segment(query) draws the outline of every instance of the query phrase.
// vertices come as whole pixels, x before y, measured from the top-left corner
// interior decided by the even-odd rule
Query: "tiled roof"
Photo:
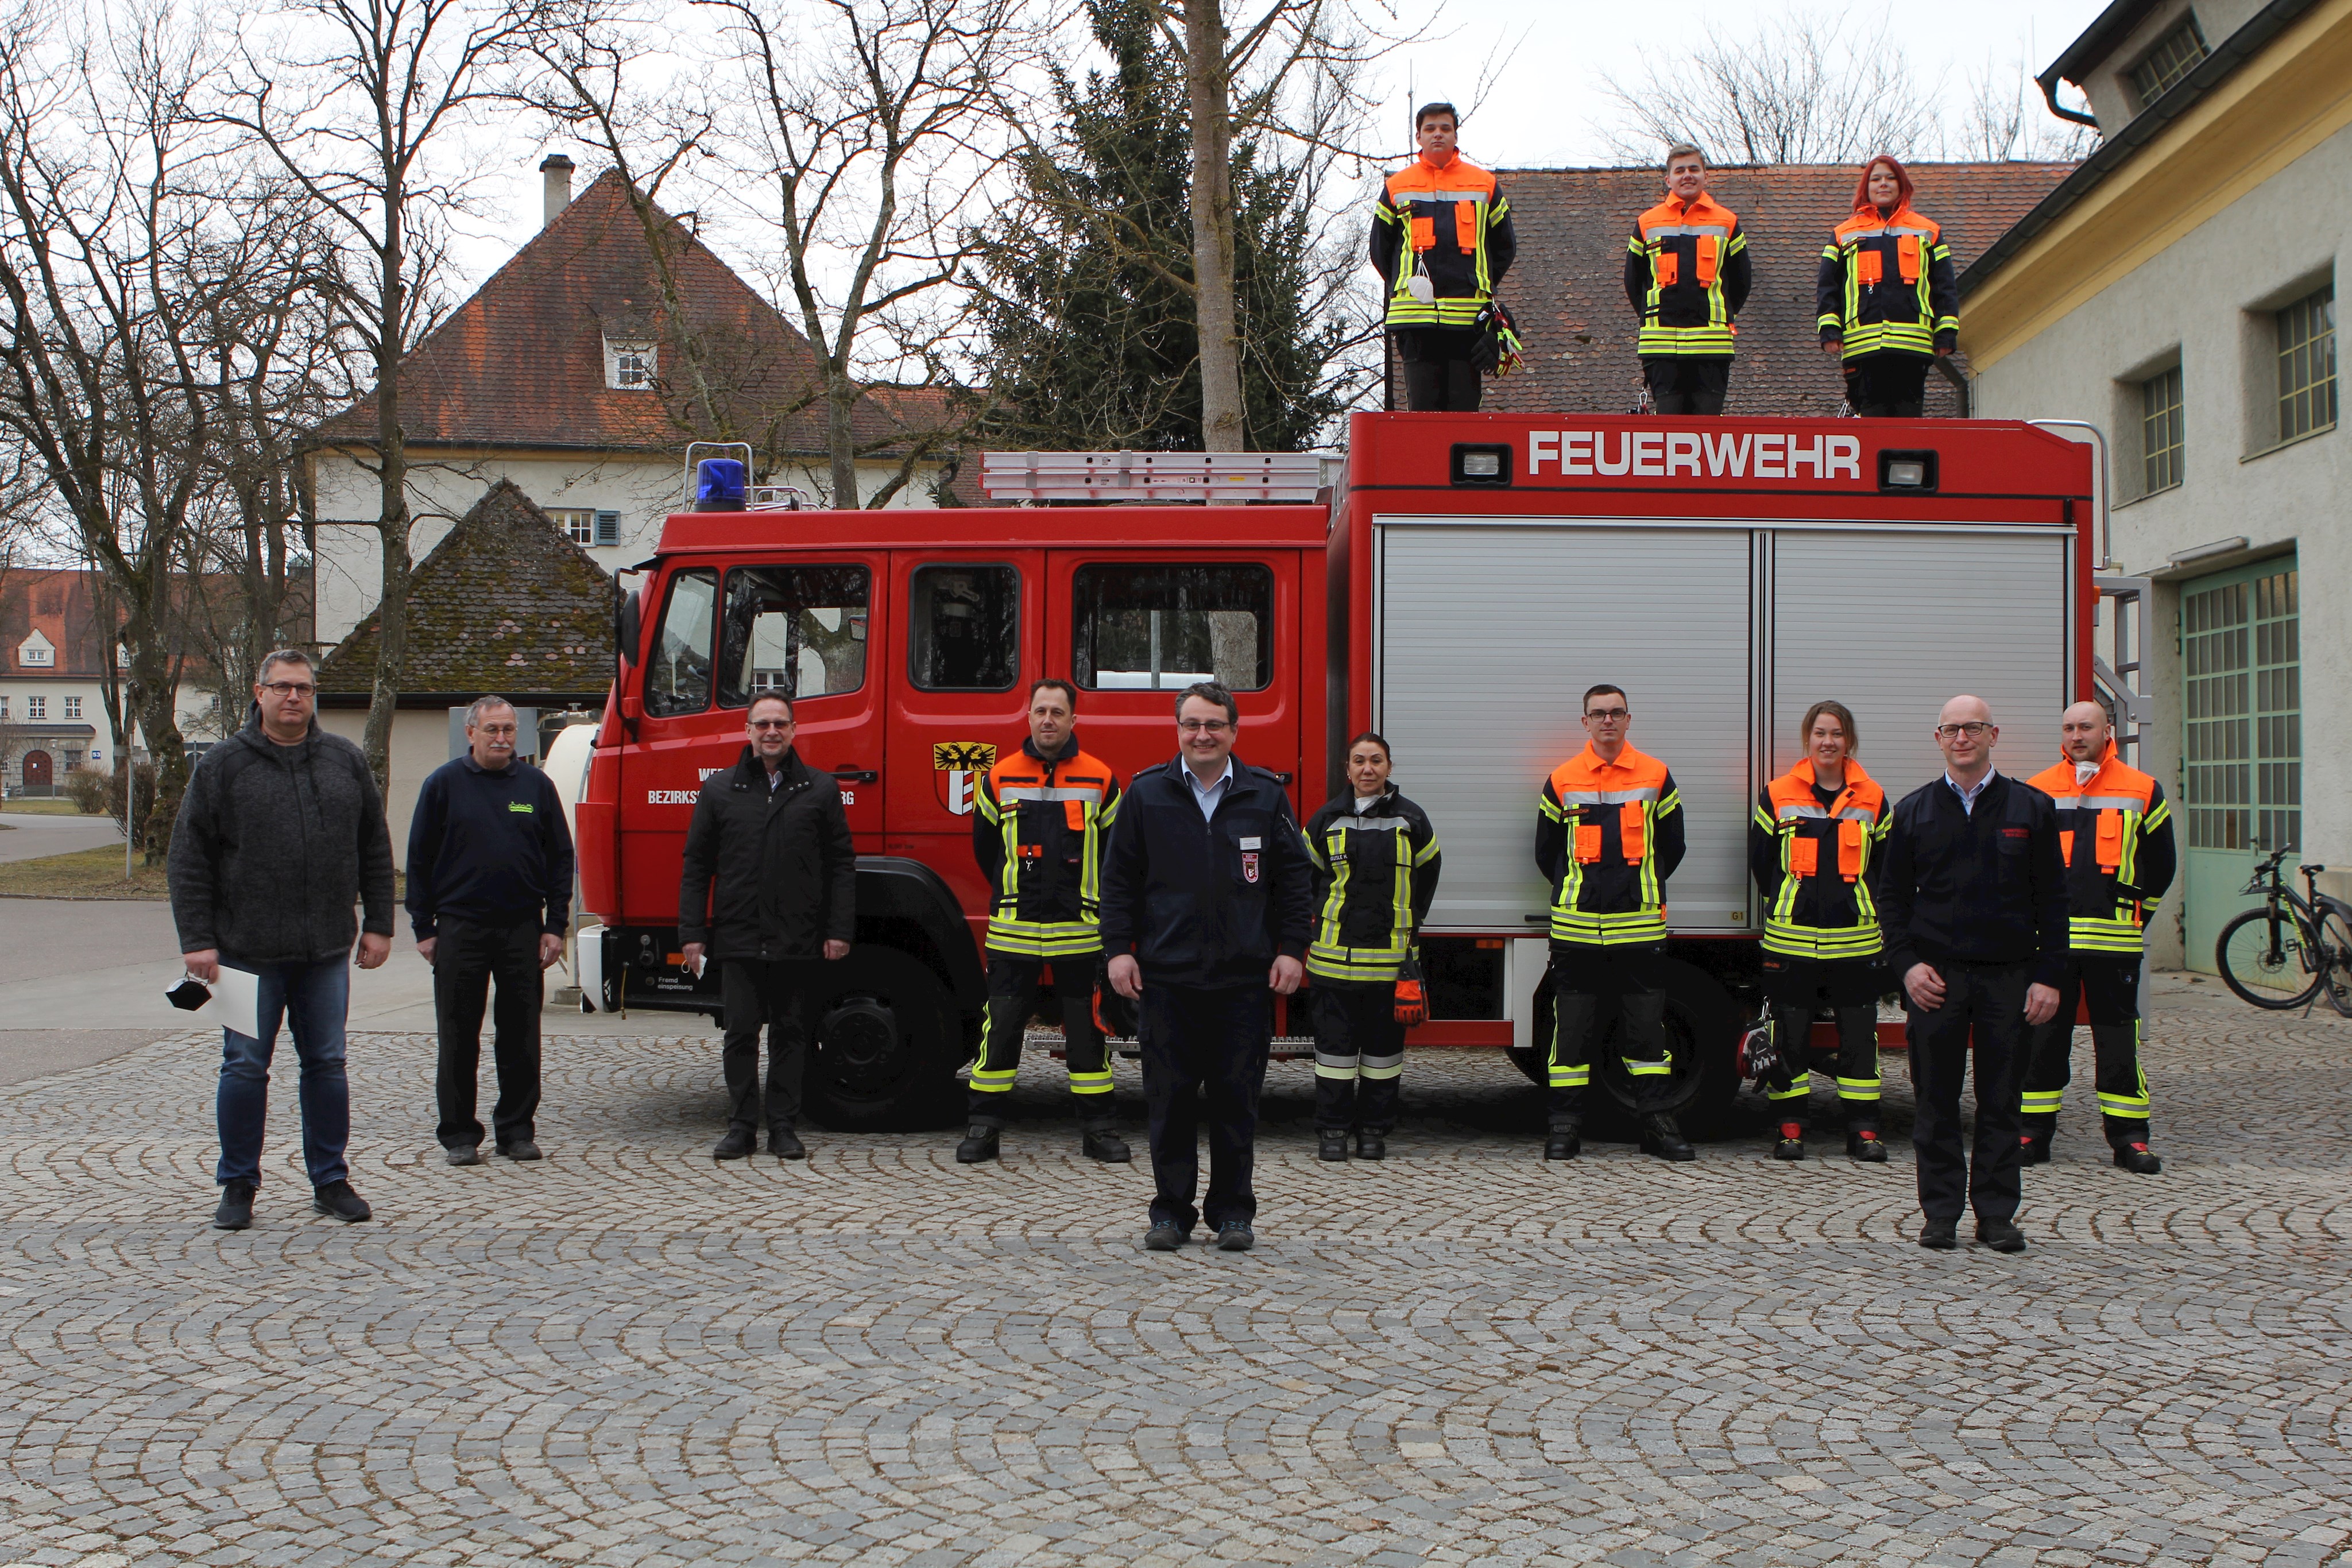
[[[688,440],[708,434],[708,423],[694,416],[663,310],[655,257],[616,171],[595,179],[416,349],[403,371],[404,422],[411,444],[673,452]],[[705,347],[715,381],[730,389],[740,434],[772,450],[805,455],[825,449],[824,411],[815,402],[814,361],[801,333],[677,221],[664,214],[677,241],[673,261],[685,311]],[[608,334],[657,342],[664,392],[608,387],[604,347]],[[932,410],[929,403],[900,394],[887,402],[861,398],[855,420],[860,441],[885,441]],[[324,436],[372,436],[375,415],[372,395],[326,423]]]
[[[510,480],[500,479],[450,531],[414,572],[408,603],[408,648],[403,695],[472,696],[493,692],[514,698],[598,696],[613,680],[616,583]],[[322,697],[364,695],[371,691],[381,637],[379,615],[372,611],[320,664],[318,674]]]
[[[1639,398],[1640,373],[1633,350],[1634,320],[1622,285],[1626,244],[1634,216],[1664,197],[1663,178],[1655,169],[1498,170],[1514,214],[1519,254],[1499,293],[1524,329],[1528,372],[1488,382],[1483,407],[1498,412],[1628,412]],[[1818,350],[1813,289],[1820,252],[1832,231],[1850,212],[1857,169],[1842,165],[1724,166],[1710,174],[1709,193],[1738,214],[1755,270],[1752,294],[1739,319],[1738,353],[1725,412],[1749,414],[1834,414],[1843,392],[1836,365]],[[1962,269],[2062,181],[2073,165],[2061,163],[1910,163],[1919,209],[1940,225]],[[1940,376],[1929,376],[1927,414],[1958,414],[1956,391]]]

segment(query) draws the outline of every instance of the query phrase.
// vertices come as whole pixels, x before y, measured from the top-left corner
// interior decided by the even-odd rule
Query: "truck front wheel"
[[[1719,1129],[1738,1089],[1736,1061],[1738,1011],[1728,994],[1706,973],[1677,959],[1662,960],[1662,985],[1666,994],[1665,1026],[1672,1059],[1670,1092],[1664,1106],[1689,1136],[1707,1136]],[[1635,1092],[1622,1058],[1622,1023],[1612,1015],[1604,1019],[1591,1053],[1591,1084],[1585,1096],[1587,1127],[1602,1135],[1633,1135]],[[1554,1018],[1553,999],[1547,983],[1534,999],[1534,1047],[1509,1049],[1512,1061],[1534,1084],[1545,1086]]]
[[[952,1124],[962,1113],[963,1091],[954,1073],[963,1056],[950,995],[941,982],[922,961],[893,948],[860,945],[840,962],[824,964],[806,1013],[814,1048],[805,1075],[804,1102],[813,1122],[836,1132],[899,1132],[930,1130]]]

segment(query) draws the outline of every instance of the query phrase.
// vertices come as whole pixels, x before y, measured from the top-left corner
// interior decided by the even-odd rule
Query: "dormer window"
[[[656,348],[652,341],[642,340],[605,340],[607,386],[614,390],[652,390],[656,370]]]
[[[2203,60],[2209,52],[2193,14],[2186,15],[2179,25],[2165,34],[2131,71],[2128,77],[2141,110],[2147,109]]]
[[[17,656],[20,666],[26,668],[53,668],[55,664],[55,647],[37,628],[18,646]]]

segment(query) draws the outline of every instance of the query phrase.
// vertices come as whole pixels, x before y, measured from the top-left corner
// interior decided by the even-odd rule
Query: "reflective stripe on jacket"
[[[2056,802],[2068,900],[2071,950],[2141,955],[2147,917],[2157,909],[2177,870],[2177,855],[2169,806],[2155,779],[2121,762],[2112,739],[2098,769],[2089,779],[2078,781],[2074,762],[2067,758],[2028,781]]]
[[[1957,345],[1958,298],[1954,266],[1937,224],[1905,204],[1889,216],[1874,208],[1857,213],[1839,225],[1822,254],[1817,277],[1818,326],[1823,341],[1842,340],[1843,360],[1887,350],[1927,355]]]
[[[1759,794],[1748,837],[1751,874],[1767,902],[1763,950],[1814,961],[1866,958],[1880,953],[1884,945],[1876,907],[1877,848],[1889,828],[1886,797],[1856,760],[1848,758],[1843,787],[1828,807],[1819,801],[1811,760],[1802,760]]]
[[[1119,785],[1108,765],[1079,749],[1073,736],[1055,758],[1043,758],[1032,739],[991,768],[974,795],[973,841],[975,856],[992,887],[986,947],[995,954],[1045,958],[1095,953],[1100,949],[1099,912],[1103,839],[1119,810]]]
[[[1328,801],[1309,820],[1305,837],[1315,865],[1317,926],[1306,960],[1309,974],[1336,981],[1391,982],[1411,953],[1415,934],[1433,897],[1441,869],[1441,851],[1426,812],[1391,787],[1362,812],[1355,811],[1352,792]]]
[[[1389,176],[1370,225],[1370,258],[1385,284],[1387,325],[1393,327],[1471,327],[1515,258],[1516,240],[1508,204],[1492,173],[1457,155],[1442,169],[1419,157],[1405,169]],[[1425,276],[1433,287],[1433,299],[1420,301],[1410,291],[1410,280]]]
[[[1623,279],[1627,296],[1641,319],[1636,350],[1641,357],[1730,358],[1737,349],[1732,321],[1749,296],[1751,275],[1746,238],[1736,215],[1704,194],[1687,206],[1673,196],[1640,215],[1629,243]]]
[[[1552,772],[1538,796],[1536,862],[1555,888],[1549,931],[1552,940],[1591,946],[1617,946],[1662,940],[1666,935],[1664,884],[1685,853],[1684,825],[1677,788],[1665,764],[1627,747],[1614,762],[1602,762],[1589,746]]]

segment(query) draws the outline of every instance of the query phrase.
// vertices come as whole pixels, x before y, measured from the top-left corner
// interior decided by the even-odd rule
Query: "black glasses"
[[[1232,727],[1228,721],[1222,719],[1205,720],[1186,719],[1179,721],[1179,729],[1187,734],[1219,733]]]
[[[1619,722],[1630,718],[1630,710],[1622,707],[1596,710],[1587,710],[1585,716],[1605,722]]]
[[[1945,739],[1956,738],[1964,734],[1971,739],[1979,738],[1998,727],[1987,722],[1971,721],[1964,723],[1938,725],[1935,732],[1937,736]]]
[[[293,695],[310,695],[317,690],[315,684],[281,681],[260,683],[261,689],[281,698]]]

